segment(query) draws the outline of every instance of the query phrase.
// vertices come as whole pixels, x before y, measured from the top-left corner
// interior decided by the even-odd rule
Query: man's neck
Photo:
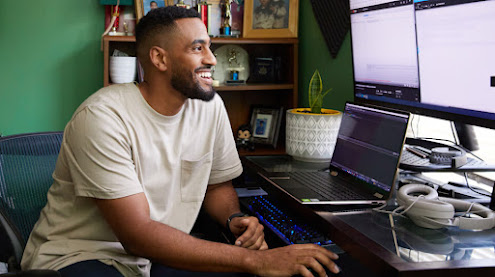
[[[172,116],[176,114],[180,111],[186,100],[186,98],[182,94],[171,87],[164,84],[153,82],[149,82],[145,80],[145,81],[139,84],[139,88],[142,95],[149,105],[157,112],[163,115],[168,116]]]

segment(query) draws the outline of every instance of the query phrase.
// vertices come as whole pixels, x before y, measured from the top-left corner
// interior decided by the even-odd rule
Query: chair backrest
[[[47,192],[53,181],[52,174],[53,173],[63,137],[63,132],[45,132],[43,133],[32,133],[0,137],[0,222],[12,240],[12,233],[14,233],[19,241],[13,244],[20,244],[23,248],[35,223],[38,219],[42,208],[46,205],[47,199]]]

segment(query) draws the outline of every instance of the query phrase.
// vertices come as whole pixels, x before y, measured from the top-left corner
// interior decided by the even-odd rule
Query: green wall
[[[102,69],[103,55],[100,49],[100,36],[103,31],[104,17],[104,7],[95,0],[74,1],[70,0],[28,0],[24,1],[12,0],[0,0],[0,79],[1,83],[0,94],[0,133],[7,135],[19,133],[58,130],[62,130],[79,104],[103,85]],[[320,69],[325,89],[332,87],[333,91],[324,99],[324,107],[342,110],[346,100],[352,100],[352,78],[349,35],[348,34],[336,59],[331,58],[316,21],[309,0],[300,0],[299,31],[300,50],[299,55],[299,102],[301,107],[308,105],[307,89],[310,78],[315,69]]]
[[[308,91],[309,81],[315,69],[319,70],[322,78],[324,91],[330,88],[334,88],[324,99],[323,107],[332,109],[343,110],[345,102],[353,99],[353,90],[352,65],[350,39],[349,33],[347,34],[343,44],[336,58],[332,58],[324,40],[316,20],[309,0],[300,0],[299,23],[299,107],[308,107]]]
[[[100,50],[100,37],[104,27],[104,7],[96,0],[75,1],[71,0],[27,0],[23,1],[13,0],[0,0],[0,79],[1,83],[0,94],[0,133],[7,135],[19,133],[58,130],[62,130],[79,104],[88,96],[102,86],[103,80],[102,66],[103,56]]]

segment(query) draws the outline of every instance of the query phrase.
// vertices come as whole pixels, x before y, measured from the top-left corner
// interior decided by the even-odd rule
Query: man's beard
[[[190,72],[182,67],[180,67],[175,70],[173,70],[172,74],[171,83],[172,87],[178,91],[182,94],[187,98],[194,99],[199,99],[204,101],[208,101],[212,100],[215,95],[215,91],[212,87],[208,90],[203,89],[200,84],[196,74]]]

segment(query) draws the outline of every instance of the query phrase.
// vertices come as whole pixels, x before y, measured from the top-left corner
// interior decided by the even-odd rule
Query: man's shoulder
[[[133,101],[133,91],[136,89],[134,84],[130,83],[128,84],[118,84],[105,87],[100,89],[88,97],[75,111],[74,116],[80,112],[88,108],[101,109],[119,110],[125,107],[128,103]]]
[[[73,141],[84,137],[92,139],[98,138],[102,138],[103,134],[114,137],[121,137],[125,136],[125,128],[132,113],[129,109],[135,103],[136,93],[133,93],[134,84],[120,84],[103,88],[99,90],[86,99],[75,111],[71,119],[66,126],[64,136]]]
[[[88,97],[80,106],[89,105],[95,105],[119,103],[123,101],[126,101],[133,92],[133,91],[137,89],[135,85],[131,83],[125,84],[119,84],[107,86],[100,89]]]

